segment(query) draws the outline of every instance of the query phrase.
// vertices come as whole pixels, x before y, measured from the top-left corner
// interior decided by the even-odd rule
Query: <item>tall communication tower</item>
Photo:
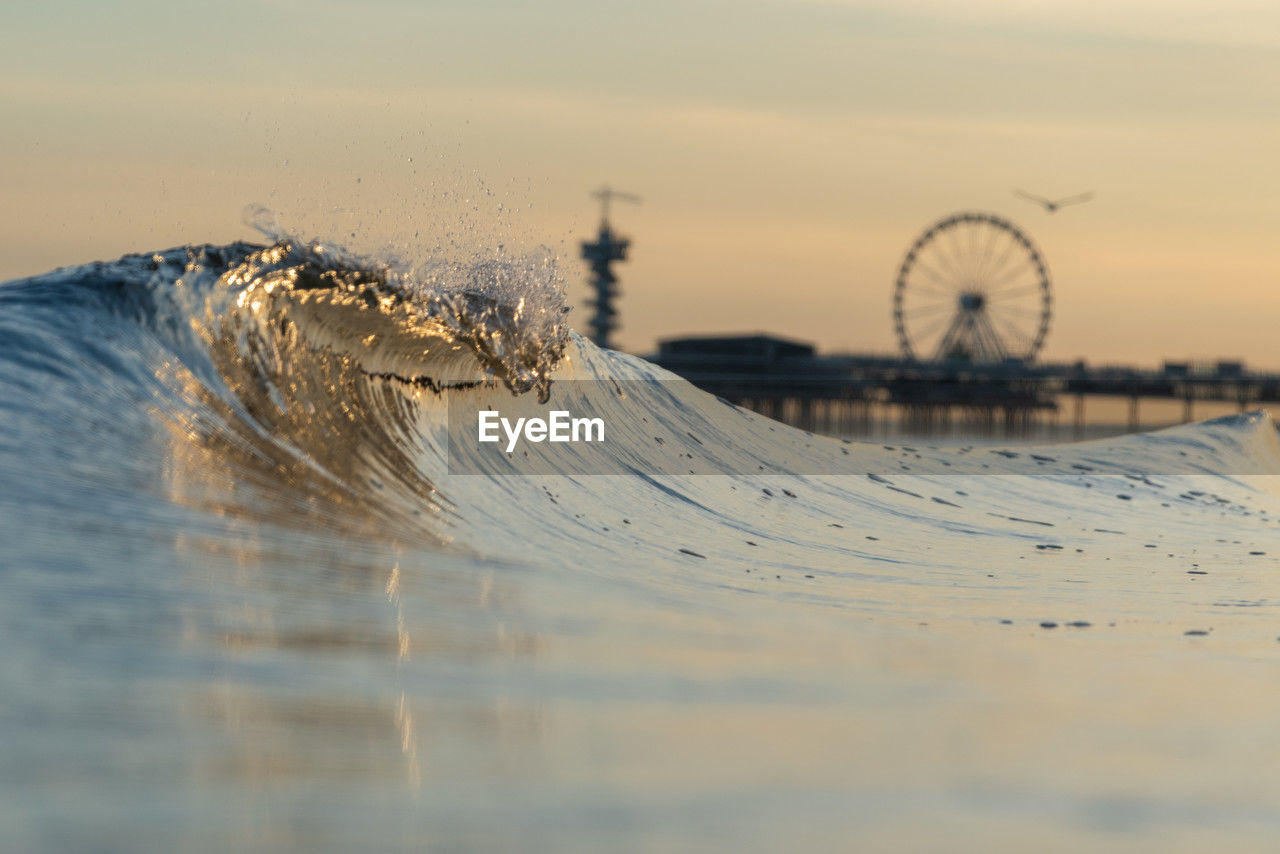
[[[592,342],[603,348],[611,348],[610,334],[618,327],[613,301],[619,294],[617,287],[618,279],[610,267],[613,263],[626,260],[630,240],[614,233],[609,222],[609,204],[614,199],[637,203],[641,200],[634,195],[613,190],[606,186],[591,194],[601,200],[601,218],[598,235],[594,241],[584,241],[582,245],[582,256],[588,263],[592,272],[591,285],[595,294],[594,299],[589,303],[595,310],[589,321]]]

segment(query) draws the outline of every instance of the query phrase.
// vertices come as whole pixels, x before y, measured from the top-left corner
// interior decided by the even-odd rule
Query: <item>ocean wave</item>
[[[1276,648],[1280,449],[1272,421],[1261,412],[1099,442],[1037,448],[862,444],[810,435],[724,403],[638,357],[602,350],[565,328],[562,296],[544,259],[390,264],[277,235],[268,243],[186,247],[71,268],[0,285],[0,570],[6,666],[1,702],[17,848],[140,847],[424,848],[677,848],[714,839],[739,848],[832,845],[910,849],[920,818],[1023,848],[1045,843],[1104,848],[1151,829],[1170,839],[1211,825],[1236,828],[1234,849],[1272,836],[1271,787],[1239,784],[1271,730],[1270,671]],[[472,443],[475,413],[492,409],[513,417],[557,411],[600,415],[610,440],[599,445],[531,443],[508,454]]]
[[[273,243],[186,247],[71,268],[0,286],[5,342],[0,352],[0,380],[13,391],[5,405],[37,422],[63,425],[55,444],[94,449],[105,482],[118,460],[144,454],[160,461],[161,499],[213,516],[325,529],[471,551],[504,559],[567,559],[630,565],[726,555],[745,561],[766,541],[787,565],[821,567],[854,555],[877,562],[888,559],[867,530],[906,530],[945,541],[960,530],[1015,543],[1078,519],[1132,519],[1152,510],[1150,498],[1189,531],[1227,511],[1248,515],[1262,487],[1247,476],[1280,474],[1280,441],[1268,417],[1258,413],[1119,439],[1040,449],[886,446],[818,438],[724,403],[641,359],[599,349],[567,328],[563,289],[553,263],[542,257],[407,265],[356,257],[328,244],[274,235]],[[527,414],[552,409],[600,415],[612,441],[598,447],[535,445],[514,456],[459,442],[459,414],[486,408]],[[134,433],[105,442],[101,421],[134,424]],[[1179,479],[1200,477],[1208,487],[1185,486]],[[138,447],[148,424],[157,434]],[[24,465],[16,447],[8,465]]]

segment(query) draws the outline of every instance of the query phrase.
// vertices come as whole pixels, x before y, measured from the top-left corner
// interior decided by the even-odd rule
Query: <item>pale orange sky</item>
[[[1163,357],[1241,357],[1258,366],[1280,368],[1275,331],[1280,320],[1280,258],[1272,235],[1280,224],[1280,8],[1270,2],[1072,2],[1040,4],[1010,2],[732,0],[647,3],[234,0],[217,4],[124,0],[111,4],[57,0],[11,11],[0,49],[0,279],[180,244],[250,237],[239,212],[248,203],[266,204],[298,228],[369,250],[390,241],[423,255],[438,243],[461,255],[546,244],[561,254],[580,326],[587,318],[577,242],[596,227],[590,190],[604,182],[643,195],[642,206],[619,206],[614,221],[634,241],[632,262],[622,267],[622,347],[644,353],[665,334],[763,329],[815,341],[828,350],[888,351],[895,347],[889,310],[893,278],[907,246],[930,223],[953,210],[987,210],[1010,217],[1037,241],[1055,278],[1055,315],[1044,358],[1155,363]],[[1011,194],[1014,186],[1051,196],[1096,189],[1096,201],[1049,216]]]

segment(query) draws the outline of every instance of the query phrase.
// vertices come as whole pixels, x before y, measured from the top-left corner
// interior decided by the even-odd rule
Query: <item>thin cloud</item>
[[[893,18],[966,24],[991,29],[1035,29],[1059,35],[1068,33],[1095,38],[1280,49],[1280,6],[1272,0],[1223,0],[1211,4],[1196,0],[1071,0],[1054,3],[1028,3],[1023,0],[847,0],[775,0],[780,3],[826,7],[873,13]]]

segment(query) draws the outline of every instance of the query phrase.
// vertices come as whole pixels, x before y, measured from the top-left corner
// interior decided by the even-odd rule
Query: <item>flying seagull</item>
[[[1016,188],[1013,193],[1023,198],[1043,206],[1047,213],[1051,214],[1055,212],[1061,207],[1068,205],[1086,202],[1093,198],[1095,192],[1091,191],[1056,200],[1047,199]]]

